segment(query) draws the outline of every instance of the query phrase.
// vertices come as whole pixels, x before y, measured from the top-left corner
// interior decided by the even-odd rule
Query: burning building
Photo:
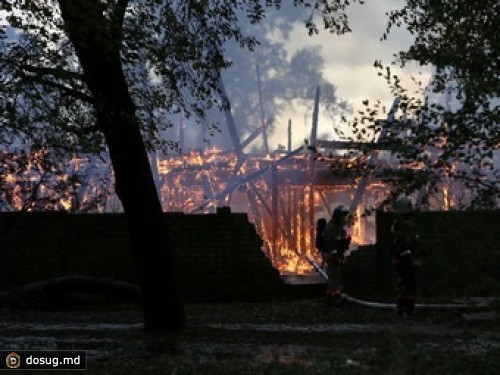
[[[334,207],[339,204],[348,205],[351,216],[352,249],[360,245],[375,243],[375,229],[374,216],[366,215],[367,208],[376,207],[388,196],[391,188],[371,173],[351,173],[353,166],[364,165],[366,170],[386,164],[385,169],[394,168],[389,159],[380,157],[380,149],[369,153],[351,152],[367,144],[356,142],[329,141],[317,139],[319,92],[316,96],[310,139],[302,146],[292,151],[290,124],[288,148],[260,154],[245,153],[245,148],[256,138],[266,133],[266,122],[245,140],[240,140],[230,110],[226,108],[225,117],[234,147],[229,150],[209,148],[167,155],[154,152],[149,157],[158,192],[164,211],[197,214],[214,213],[219,207],[230,207],[233,212],[245,212],[263,241],[263,251],[275,267],[283,274],[307,274],[314,271],[308,259],[319,259],[315,247],[315,225],[319,218],[330,218]],[[112,180],[103,178],[110,175],[103,157],[94,156],[83,159],[72,159],[68,164],[68,176],[79,176],[77,183],[72,185],[73,194],[66,193],[57,198],[60,208],[80,213],[91,198],[99,195],[101,203],[94,208],[100,212],[119,211],[120,205],[112,188]],[[37,184],[38,194],[46,195],[43,179],[33,178],[32,173],[28,176],[7,175],[9,184],[19,185],[20,179],[24,178],[32,185]],[[450,209],[455,205],[453,187],[449,184],[444,186],[441,193],[442,209]],[[392,124],[398,104],[396,100],[385,123]],[[19,192],[11,196],[14,206],[24,206]],[[387,135],[387,128],[383,128],[379,140]],[[345,173],[332,173],[332,167]]]
[[[283,149],[259,155],[245,153],[244,149],[253,139],[266,132],[265,123],[245,140],[240,141],[230,110],[226,110],[225,116],[234,146],[231,151],[213,148],[192,151],[184,155],[160,156],[154,153],[150,159],[164,211],[174,211],[194,214],[215,212],[218,207],[229,206],[234,212],[246,212],[263,240],[263,251],[282,274],[305,274],[314,271],[308,260],[318,258],[315,246],[315,224],[320,217],[330,219],[334,207],[339,204],[347,204],[351,213],[351,229],[354,246],[375,242],[374,217],[365,214],[365,207],[376,207],[387,195],[390,188],[368,175],[357,177],[348,170],[363,157],[368,164],[378,163],[375,158],[370,159],[361,154],[346,156],[345,150],[359,147],[361,143],[323,141],[317,139],[319,89],[316,96],[310,140],[298,149],[291,150],[289,138],[287,151]],[[341,176],[331,171],[333,165],[348,172]]]
[[[193,151],[187,154],[162,158],[156,157],[151,161],[157,165],[156,171],[159,191],[165,211],[180,211],[186,213],[212,213],[218,207],[229,206],[233,212],[246,212],[264,242],[263,250],[275,266],[283,273],[307,274],[313,270],[303,255],[313,259],[317,257],[314,245],[315,226],[318,218],[330,218],[334,206],[342,203],[350,206],[353,213],[352,232],[353,244],[374,243],[374,223],[372,217],[363,215],[363,206],[376,206],[388,193],[387,186],[372,180],[366,185],[371,194],[362,194],[354,206],[353,201],[360,186],[351,177],[337,177],[329,171],[331,163],[344,163],[347,169],[350,159],[339,156],[332,156],[319,159],[305,146],[291,152],[278,151],[265,155],[247,155],[242,162],[236,152],[213,149]]]

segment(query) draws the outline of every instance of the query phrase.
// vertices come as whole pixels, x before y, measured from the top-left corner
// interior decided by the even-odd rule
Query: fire
[[[246,155],[243,160],[237,153],[213,148],[202,150],[193,150],[184,154],[151,157],[152,164],[157,173],[158,190],[164,211],[174,211],[188,213],[214,213],[219,206],[230,206],[233,212],[246,213],[263,241],[262,250],[281,274],[306,274],[315,272],[305,256],[320,262],[319,255],[315,247],[315,226],[319,218],[330,219],[334,207],[341,203],[350,206],[359,182],[332,175],[329,170],[331,163],[352,163],[351,159],[342,161],[337,155],[334,160],[320,160],[313,162],[309,152],[296,153],[291,156],[283,151],[278,151],[264,155]],[[375,242],[375,228],[374,217],[364,215],[365,207],[376,206],[387,196],[389,188],[378,180],[367,184],[366,191],[353,214],[349,229],[352,237],[352,247]],[[30,181],[29,175],[19,176],[8,174],[3,181],[13,186],[12,203],[17,210],[22,208],[26,200],[25,194],[21,191],[21,178]],[[60,209],[73,210],[76,197],[66,193],[59,198]],[[454,206],[449,190],[445,185],[443,192],[443,208],[448,209]],[[87,183],[86,190],[77,200],[84,201],[97,190]],[[73,162],[73,170],[85,172],[85,160],[78,159]],[[50,194],[48,186],[40,185],[39,196]],[[114,194],[108,191],[109,199]]]
[[[362,214],[362,207],[358,206],[356,210],[355,216],[353,221],[352,230],[352,242],[358,244],[363,243],[365,236],[364,229],[365,229],[360,219]]]
[[[321,217],[329,219],[334,205],[342,202],[348,205],[354,188],[349,181],[336,180],[331,178],[327,181],[317,176],[308,153],[300,153],[284,162],[278,162],[286,153],[277,152],[260,156],[247,156],[243,162],[239,163],[236,153],[213,148],[199,151],[192,151],[184,155],[171,156],[157,159],[160,189],[164,211],[181,211],[187,213],[206,213],[215,212],[216,207],[229,205],[233,212],[245,212],[263,241],[262,250],[281,273],[306,274],[315,271],[304,256],[320,261],[315,245],[315,227],[317,219]],[[360,204],[355,213],[351,228],[354,246],[374,241],[374,225],[369,223],[370,219],[362,218],[363,208]],[[323,164],[314,168],[327,169],[327,163]],[[380,184],[374,189],[381,190]]]

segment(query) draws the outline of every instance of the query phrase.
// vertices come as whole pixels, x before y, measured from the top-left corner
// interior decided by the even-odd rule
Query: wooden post
[[[292,121],[290,118],[288,121],[288,138],[287,151],[289,152],[291,151],[292,143]]]
[[[302,187],[301,196],[299,197],[300,211],[300,246],[299,251],[300,253],[304,253],[306,246],[306,234],[307,230],[306,225],[307,220],[306,217],[306,208],[305,189],[306,188]]]
[[[309,226],[308,236],[310,240],[309,245],[309,247],[303,249],[303,251],[306,255],[312,253],[312,250],[314,246],[315,236],[315,223],[314,206],[315,208],[314,201],[314,185],[311,183],[309,186],[309,200],[308,204],[309,218],[308,222]]]
[[[312,125],[310,139],[310,146],[315,148],[317,136],[318,121],[319,113],[319,108],[320,90],[319,85],[316,90],[314,105],[313,114]]]
[[[293,230],[293,240],[294,242],[292,247],[297,248],[299,241],[298,243],[299,237],[299,225],[298,218],[299,212],[298,207],[297,196],[297,192],[295,188],[293,188],[292,193],[292,199],[293,209],[292,218],[293,226],[292,224]]]
[[[185,143],[184,124],[182,111],[179,115],[179,153],[180,155],[184,154],[185,150]]]
[[[315,228],[314,211],[314,185],[316,170],[315,155],[318,125],[319,110],[320,90],[319,85],[316,90],[313,113],[312,127],[311,129],[310,142],[311,152],[308,156],[308,163],[309,171],[308,175],[309,179],[308,187],[309,192],[307,204],[308,206],[308,230],[303,233],[308,236],[310,240],[310,248],[307,248],[307,243],[304,236],[303,244],[301,251],[306,254],[310,253],[314,242],[315,233],[314,226]],[[304,198],[304,205],[306,202]],[[306,219],[304,216],[304,222]]]
[[[292,193],[292,187],[288,185],[286,189],[287,195],[287,204],[286,202],[287,210],[287,215],[288,217],[287,224],[288,231],[292,237],[288,239],[288,246],[291,248],[295,246],[293,242],[293,233],[294,229],[293,224],[293,209],[292,204],[293,206]]]
[[[279,184],[278,177],[277,166],[274,162],[271,166],[271,177],[272,211],[272,225],[273,247],[273,251],[277,256],[279,252],[278,246],[279,224],[279,195],[278,182]]]

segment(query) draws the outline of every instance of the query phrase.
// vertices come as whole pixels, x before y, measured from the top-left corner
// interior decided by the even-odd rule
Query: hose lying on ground
[[[484,299],[481,303],[433,303],[422,303],[416,304],[416,308],[424,310],[468,310],[466,311],[475,310],[482,310],[492,307],[488,299]],[[345,301],[371,308],[386,309],[395,309],[396,305],[393,303],[387,303],[368,301],[355,298],[350,296],[346,294],[343,294],[342,297]]]
[[[482,310],[491,307],[491,301],[499,299],[493,298],[483,298],[480,302],[462,303],[437,303],[433,304],[429,303],[422,303],[416,304],[416,308],[426,310]],[[371,308],[384,309],[396,309],[396,303],[386,303],[362,300],[343,293],[342,297],[345,301]],[[318,263],[309,257],[305,256],[308,261],[325,280],[328,280],[328,276]]]

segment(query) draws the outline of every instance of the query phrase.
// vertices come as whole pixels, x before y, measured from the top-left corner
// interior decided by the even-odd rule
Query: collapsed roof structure
[[[347,205],[351,214],[352,236],[355,245],[375,242],[374,218],[364,215],[364,207],[376,206],[388,195],[389,187],[368,173],[361,176],[350,175],[340,176],[331,172],[332,165],[343,165],[346,171],[361,157],[368,167],[389,161],[378,159],[376,146],[370,154],[348,155],[345,151],[363,148],[367,143],[347,141],[330,141],[317,138],[320,91],[318,87],[315,98],[310,138],[305,144],[295,149],[291,149],[291,122],[288,123],[288,149],[282,149],[258,155],[247,153],[244,149],[258,137],[266,138],[266,121],[244,140],[240,140],[230,108],[227,104],[224,114],[233,145],[233,150],[208,149],[192,151],[185,155],[165,156],[152,154],[152,165],[164,211],[179,211],[187,213],[210,213],[223,206],[229,206],[234,212],[246,212],[264,242],[263,251],[282,273],[309,273],[313,270],[306,258],[315,259],[317,255],[314,245],[315,227],[318,218],[330,218],[334,207],[338,204]],[[400,99],[396,99],[378,140],[384,138],[397,110]],[[221,82],[222,98],[229,103]]]
[[[391,156],[381,149],[380,142],[391,135],[391,128],[396,124],[395,115],[399,105],[399,98],[395,99],[386,119],[380,121],[381,131],[377,142],[332,141],[318,138],[318,118],[320,95],[319,87],[316,92],[309,140],[296,149],[291,149],[292,139],[291,122],[288,123],[288,147],[272,151],[268,149],[266,121],[244,140],[240,139],[224,87],[221,81],[220,91],[226,104],[224,114],[233,146],[230,151],[213,148],[193,150],[185,154],[166,155],[155,152],[151,153],[150,160],[163,210],[193,214],[212,213],[225,206],[230,207],[233,212],[246,212],[263,241],[263,251],[281,273],[303,274],[312,272],[313,268],[307,259],[318,259],[314,246],[315,226],[318,218],[330,218],[334,207],[339,204],[349,206],[353,246],[375,242],[375,224],[373,215],[365,215],[366,208],[378,206],[389,194],[391,188],[370,171],[377,169],[391,170],[398,167]],[[67,210],[80,212],[88,199],[97,195],[104,196],[106,201],[100,212],[115,212],[121,209],[110,182],[103,190],[103,175],[110,175],[105,156],[90,156],[88,159],[71,159],[68,174],[77,173],[83,180],[70,198],[68,194],[59,203]],[[50,194],[36,176],[26,176],[28,186],[27,193],[35,184],[38,197]],[[263,154],[248,153],[245,149],[259,136],[263,137],[265,149]],[[24,202],[21,192],[11,198],[23,207]],[[361,163],[364,167],[361,174],[353,172],[352,167]],[[442,196],[445,208],[450,196],[444,188]],[[347,173],[332,173],[332,167],[339,167]],[[13,176],[11,183],[20,185]]]

